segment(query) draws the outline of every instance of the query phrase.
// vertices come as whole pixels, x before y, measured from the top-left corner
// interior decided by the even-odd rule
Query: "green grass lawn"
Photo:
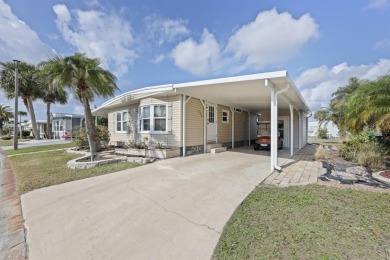
[[[214,259],[390,259],[390,193],[378,193],[348,189],[342,189],[317,185],[310,185],[300,187],[276,188],[260,186],[251,193],[233,215],[226,226],[214,253]]]
[[[309,137],[308,139],[308,143],[316,143],[321,144],[319,143],[326,144],[335,144],[340,143],[344,140],[346,140],[341,138],[324,139]]]
[[[21,194],[36,189],[44,187],[67,182],[86,178],[101,175],[139,166],[139,164],[126,162],[122,163],[103,165],[98,167],[87,169],[78,169],[76,170],[67,168],[67,162],[81,156],[76,154],[68,154],[64,151],[59,150],[55,151],[52,151],[33,154],[25,154],[23,155],[10,157],[16,177],[17,187],[18,194]]]
[[[0,140],[0,146],[9,146],[13,145],[13,139],[9,140]],[[30,141],[32,139],[18,139],[18,143],[20,144],[24,142]]]
[[[41,146],[37,146],[22,148],[18,147],[21,149],[15,150],[7,150],[4,152],[8,155],[14,155],[27,153],[36,152],[47,151],[52,150],[69,148],[77,146],[74,143],[70,142],[69,143],[63,144],[58,144]]]

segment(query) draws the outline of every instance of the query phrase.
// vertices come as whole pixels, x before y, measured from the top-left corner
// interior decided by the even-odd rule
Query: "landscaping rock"
[[[347,168],[347,166],[345,164],[337,162],[335,162],[334,165],[334,169],[337,171],[343,171],[345,172]]]
[[[369,173],[365,167],[359,166],[356,166],[352,167],[348,167],[346,170],[347,173],[353,174],[358,176],[362,176],[364,177],[368,175]]]
[[[353,174],[341,171],[337,171],[333,170],[331,174],[331,175],[337,179],[341,179],[342,181],[351,182],[357,182],[358,180],[358,178]]]

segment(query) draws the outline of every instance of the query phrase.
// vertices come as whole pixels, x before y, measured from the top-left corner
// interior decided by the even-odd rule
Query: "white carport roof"
[[[311,112],[304,100],[292,81],[288,76],[287,71],[275,71],[277,72],[264,73],[241,76],[201,81],[177,84],[174,85],[176,92],[190,96],[200,98],[212,102],[225,105],[254,113],[261,113],[262,110],[270,108],[271,90],[266,84],[266,80],[270,81],[273,85],[276,91],[283,89],[290,84],[290,88],[285,92],[281,94],[278,107],[288,109],[290,103],[297,109],[301,110],[305,113]]]
[[[283,89],[290,85],[287,91],[281,94],[278,103],[278,107],[288,109],[290,104],[304,113],[309,113],[310,110],[295,85],[289,77],[286,70],[273,72],[231,77],[207,80],[143,88],[133,91],[127,92],[104,103],[93,111],[93,115],[107,115],[109,109],[135,103],[140,99],[148,96],[182,94],[206,100],[212,102],[225,105],[254,113],[261,113],[261,111],[270,109],[271,89],[266,85],[266,81],[270,82],[276,91]]]

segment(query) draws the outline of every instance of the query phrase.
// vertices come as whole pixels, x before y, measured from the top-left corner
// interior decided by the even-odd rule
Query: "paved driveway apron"
[[[252,154],[231,151],[218,154],[206,154],[166,160],[133,169],[41,189],[22,195],[22,206],[27,229],[27,239],[30,259],[204,259],[210,259],[224,226],[236,208],[253,189],[259,183],[269,175],[269,157]]]

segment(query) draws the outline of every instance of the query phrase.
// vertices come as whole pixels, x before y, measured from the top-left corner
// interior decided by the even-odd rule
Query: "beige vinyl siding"
[[[235,127],[234,130],[234,141],[239,141],[248,140],[248,113],[244,111],[240,112],[235,112],[234,123]]]
[[[139,104],[129,106],[125,106],[110,110],[108,114],[108,124],[111,135],[110,139],[110,143],[115,145],[117,141],[122,141],[127,143],[132,142],[140,142],[145,141],[148,145],[152,146],[159,142],[170,147],[181,147],[181,96],[178,95],[173,97],[153,98],[149,98],[141,99]],[[152,104],[166,104],[170,107],[167,116],[168,124],[171,124],[171,132],[164,134],[159,134],[139,133],[138,111],[140,106],[154,105]],[[116,112],[127,110],[129,111],[129,119],[128,123],[129,129],[127,133],[118,133],[115,131],[116,127]],[[169,113],[171,110],[171,116]]]
[[[232,132],[231,128],[232,124],[232,113],[229,107],[221,105],[217,105],[217,139],[218,143],[232,142]],[[229,112],[229,123],[223,123],[222,120],[222,110],[225,110]]]
[[[172,107],[167,109],[172,111],[171,115],[167,114],[168,124],[171,124],[171,132],[166,134],[158,134],[140,133],[138,140],[144,140],[144,138],[148,138],[148,140],[151,145],[155,145],[157,143],[162,143],[169,147],[181,147],[181,95],[171,97],[153,97],[145,98],[140,100],[140,107],[143,106],[163,104],[167,104],[167,105]]]
[[[129,141],[134,139],[136,135],[137,131],[137,113],[138,103],[133,105],[124,106],[122,107],[109,110],[108,115],[108,128],[111,135],[110,138],[110,144],[116,145],[116,142],[120,141],[125,142],[129,142]],[[128,111],[128,131],[125,133],[118,133],[116,130],[116,113],[120,111],[120,112],[124,111]]]
[[[204,115],[204,109],[202,104],[200,100],[195,98],[191,98],[186,105],[186,146],[192,146],[203,145],[204,141],[204,127],[203,129],[204,121],[203,117]]]

